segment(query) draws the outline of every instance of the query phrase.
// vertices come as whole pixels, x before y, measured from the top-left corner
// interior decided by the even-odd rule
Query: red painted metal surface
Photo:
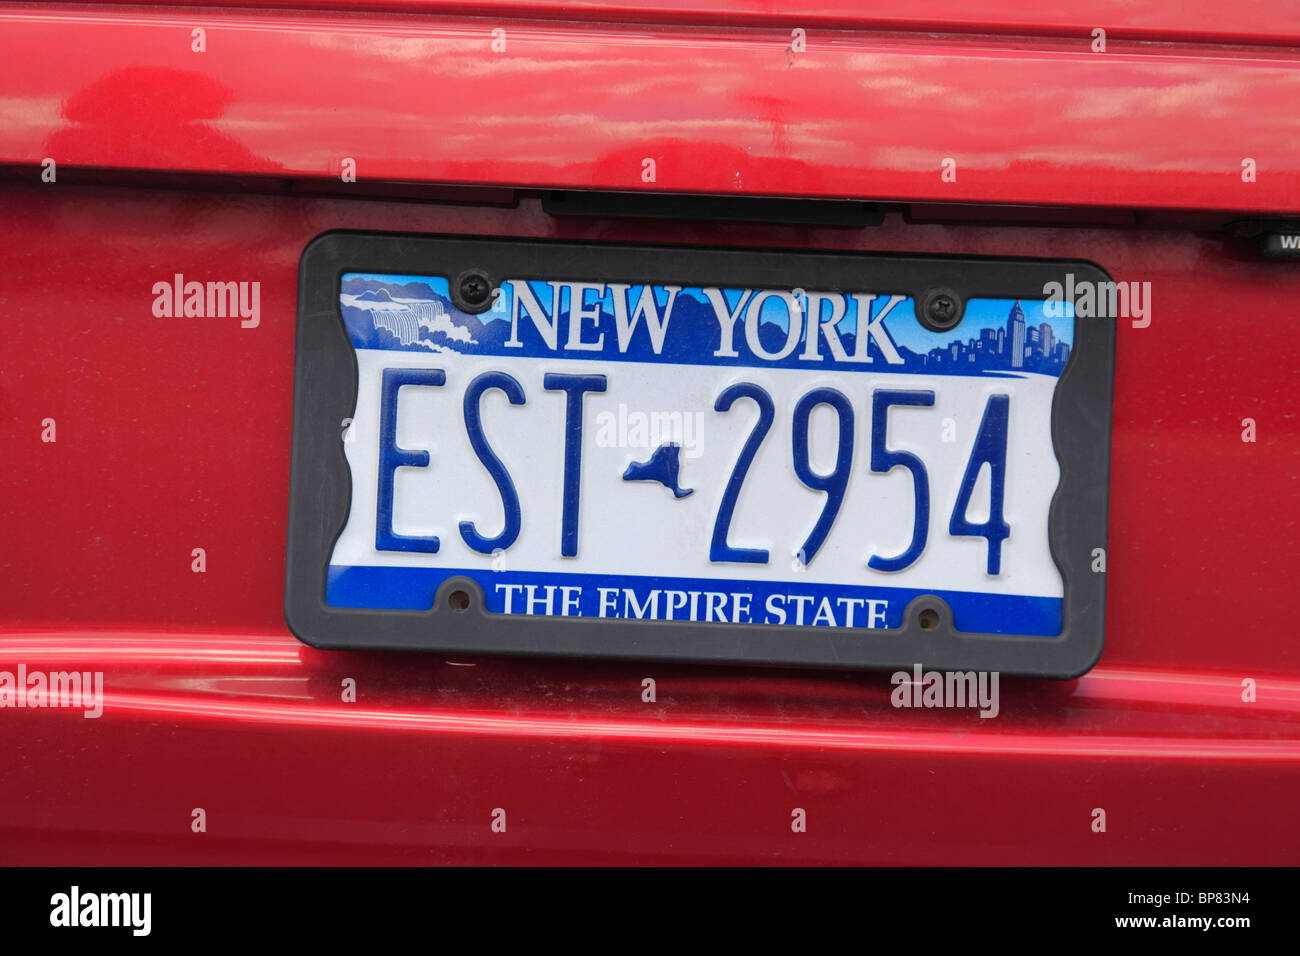
[[[1295,212],[1300,204],[1294,7],[1280,4],[1267,27],[1242,19],[1219,35],[1257,48],[1211,46],[1207,7],[1114,6],[1117,24],[1201,45],[1118,45],[1103,64],[1068,38],[1078,6],[1041,25],[1048,39],[864,32],[922,24],[929,13],[864,18],[826,2],[799,13],[846,29],[808,43],[830,66],[787,60],[788,24],[758,4],[725,9],[679,0],[635,8],[647,26],[561,22],[553,4],[508,5],[511,62],[492,61],[485,36],[492,24],[430,0],[431,16],[335,13],[0,6],[0,162],[23,164],[0,187],[0,312],[6,328],[0,382],[0,669],[103,670],[105,714],[89,721],[77,710],[0,710],[0,863],[474,862],[1300,863],[1300,650],[1290,621],[1300,532],[1300,419],[1294,407],[1300,268],[1254,260],[1219,234],[1118,227],[1000,226],[905,223],[896,212],[878,230],[547,218],[533,195],[511,208],[498,193],[462,195],[479,205],[381,200],[370,177],[436,184],[641,188],[639,159],[655,144],[660,189],[1092,206],[1106,220],[1143,208]],[[1120,328],[1114,413],[1107,648],[1099,667],[1076,682],[1002,681],[1000,716],[891,708],[889,676],[655,664],[316,652],[291,638],[281,615],[298,255],[313,236],[334,228],[1089,259],[1119,279],[1153,283],[1152,325]],[[261,321],[154,318],[152,284],[180,272],[193,279],[261,282]],[[932,6],[954,31],[1018,31],[1028,15],[991,1],[963,16]],[[241,173],[224,188],[148,189],[150,171]],[[360,160],[355,196],[313,197],[346,154]],[[73,186],[80,167],[138,171],[130,186]],[[209,27],[209,53],[188,53],[196,15]],[[939,183],[938,157],[960,155],[958,184]],[[60,182],[41,184],[39,160],[57,157]],[[1240,181],[1241,156],[1259,159],[1259,182]],[[745,29],[674,25],[736,16]],[[808,810],[808,833],[791,833],[792,808]],[[657,702],[641,702],[642,678],[657,680]],[[1258,442],[1240,441],[1245,417],[1256,420]],[[357,680],[357,702],[340,700],[344,678]],[[202,807],[208,832],[191,832],[191,810]],[[1108,811],[1107,833],[1090,829],[1096,807]],[[507,811],[507,832],[491,832],[493,809]],[[190,570],[196,547],[206,549],[206,573]],[[57,421],[57,442],[41,441],[45,418]],[[1241,700],[1245,678],[1257,681],[1257,701]]]
[[[338,178],[344,158],[355,159],[359,179],[543,187],[638,189],[946,201],[1300,212],[1300,143],[1293,104],[1300,101],[1300,52],[1293,47],[1111,41],[1105,54],[1091,53],[1088,36],[1018,37],[844,30],[814,31],[803,54],[790,52],[791,28],[605,24],[562,21],[204,9],[30,7],[0,6],[0,75],[5,93],[0,162],[80,165]],[[206,29],[205,53],[192,52],[191,30]],[[493,28],[506,30],[505,52],[492,52]],[[1241,181],[1246,157],[1257,163],[1256,182]],[[946,158],[956,161],[956,182],[940,178]],[[655,183],[641,180],[646,158],[656,162]]]
[[[1182,0],[1178,4],[1156,0],[1061,0],[1043,9],[1005,0],[918,0],[908,3],[863,3],[852,0],[793,0],[776,5],[770,0],[562,0],[481,0],[472,4],[463,0],[294,0],[294,9],[457,14],[591,21],[685,24],[765,24],[915,31],[1001,33],[1087,37],[1100,27],[1109,37],[1140,38],[1161,41],[1185,39],[1278,45],[1300,38],[1300,3],[1291,0],[1226,12],[1220,0]],[[225,0],[224,7],[266,8],[262,0]],[[207,0],[172,0],[171,7],[210,6]],[[113,0],[89,0],[108,4]]]
[[[1292,410],[1294,330],[1277,312],[1300,291],[1295,268],[1231,258],[1222,239],[1156,232],[888,224],[861,232],[782,227],[550,221],[533,199],[505,209],[119,189],[10,185],[1,193],[9,224],[0,242],[8,339],[0,397],[5,425],[0,662],[105,671],[106,709],[97,721],[73,711],[0,711],[0,856],[10,862],[565,861],[1185,862],[1284,863],[1300,859],[1291,803],[1300,777],[1300,650],[1286,636],[1300,513],[1300,425]],[[1099,668],[1078,682],[1003,681],[1001,715],[892,709],[888,675],[311,651],[286,633],[281,612],[297,256],[312,237],[330,227],[1091,258],[1120,278],[1154,282],[1151,327],[1121,328],[1116,392],[1107,650]],[[151,284],[174,274],[262,281],[262,324],[242,330],[236,320],[153,318]],[[809,810],[808,834],[789,832],[792,807]],[[1257,419],[1259,443],[1241,443],[1241,418]],[[1090,832],[1092,808],[1108,809],[1108,833]],[[192,808],[208,811],[208,833],[189,832]],[[1251,349],[1232,348],[1227,329],[1249,329]],[[1244,677],[1259,681],[1257,704],[1240,701]],[[658,702],[640,701],[644,676],[658,680]],[[192,548],[207,549],[207,573],[191,572]],[[357,703],[340,701],[343,678],[358,680]],[[507,809],[507,833],[490,832],[490,813]],[[40,442],[45,417],[57,419],[57,443]]]

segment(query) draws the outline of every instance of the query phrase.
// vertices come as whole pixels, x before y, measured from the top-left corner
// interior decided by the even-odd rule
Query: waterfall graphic
[[[398,339],[403,346],[409,346],[419,341],[422,327],[432,329],[446,328],[452,324],[445,308],[437,301],[412,302],[399,309],[371,309],[370,314],[375,330],[384,329]]]

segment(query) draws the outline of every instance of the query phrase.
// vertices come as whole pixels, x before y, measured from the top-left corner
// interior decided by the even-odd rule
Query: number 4
[[[988,540],[987,571],[989,575],[1000,575],[1001,543],[1010,535],[1010,529],[1003,515],[1004,506],[1006,459],[1008,433],[1009,395],[992,395],[988,400],[975,442],[962,481],[949,524],[949,535],[983,537]],[[980,524],[971,523],[966,516],[974,486],[985,463],[990,466],[991,483],[988,519]]]

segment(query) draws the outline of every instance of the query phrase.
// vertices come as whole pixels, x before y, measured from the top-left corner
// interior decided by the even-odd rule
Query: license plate
[[[1114,320],[1079,318],[1047,290],[1109,280],[1096,266],[1079,262],[973,260],[753,250],[720,250],[331,233],[310,244],[301,263],[285,619],[301,640],[318,647],[453,650],[872,668],[922,665],[1065,677],[1087,671],[1102,651]]]

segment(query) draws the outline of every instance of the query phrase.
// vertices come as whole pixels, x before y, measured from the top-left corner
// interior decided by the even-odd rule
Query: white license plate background
[[[529,354],[455,330],[476,322],[441,304],[420,323],[410,275],[343,277],[342,310],[356,349],[358,382],[356,411],[341,437],[353,481],[350,513],[331,557],[326,600],[336,607],[428,609],[440,582],[456,574],[476,579],[491,612],[896,629],[908,601],[923,593],[946,599],[959,631],[1053,635],[1061,629],[1062,580],[1048,548],[1048,511],[1060,474],[1050,435],[1055,374],[1004,368],[964,374],[892,371],[881,355],[851,369],[826,360],[788,368],[805,351],[802,343],[782,367],[753,355],[750,366],[714,365],[707,350],[687,364],[625,360],[608,314],[583,326],[581,340],[605,339],[602,352],[565,350],[570,331],[567,316],[559,321],[555,354]],[[842,507],[823,546],[806,568],[795,555],[821,513],[825,495],[800,483],[792,464],[792,418],[796,400],[818,386],[836,388],[851,400],[854,412],[852,469]],[[986,539],[949,536],[948,524],[989,395],[1010,396],[1004,516],[1012,532],[1002,545],[1001,573],[988,575]],[[443,387],[403,387],[398,394],[396,445],[430,452],[430,466],[397,468],[392,525],[397,534],[439,536],[437,554],[376,550],[381,380],[385,368],[439,368],[447,375]],[[519,493],[523,527],[512,546],[497,555],[478,555],[461,540],[458,524],[471,519],[486,537],[502,528],[503,509],[496,485],[472,449],[461,412],[464,388],[485,371],[506,371],[523,386],[527,404],[512,406],[501,391],[486,392],[480,405],[484,432]],[[922,556],[905,570],[886,574],[866,567],[869,555],[898,555],[912,538],[915,507],[911,474],[901,467],[882,475],[869,470],[873,389],[932,389],[934,407],[892,407],[888,416],[887,447],[916,454],[925,464],[930,484],[930,530]],[[713,410],[719,392],[735,382],[753,382],[773,396],[776,417],[749,469],[730,525],[729,544],[770,551],[767,564],[710,562],[710,540],[724,489],[758,415],[753,403],[741,399],[727,413]],[[606,391],[584,396],[578,554],[568,559],[560,553],[566,395],[541,386],[547,372],[605,374]],[[971,301],[963,324],[947,335],[921,330],[909,299],[892,310],[884,325],[899,341],[945,347],[979,337],[978,323],[1012,311],[1010,300]],[[679,485],[694,492],[680,499],[659,482],[622,480],[629,463],[646,460],[664,440],[681,443]],[[823,405],[811,417],[809,440],[813,469],[826,474],[836,462],[837,416]],[[966,517],[977,523],[987,516],[991,476],[983,468]],[[1030,327],[1048,321],[1068,344],[1071,319],[1043,318],[1039,302],[1023,303]],[[517,307],[508,281],[496,309],[476,321],[511,323]],[[396,301],[357,299],[356,289],[386,284]],[[446,278],[421,278],[438,298],[447,296]],[[736,350],[744,356],[743,316],[735,326]],[[652,434],[654,422],[679,423],[669,434]],[[521,333],[534,325],[525,314],[517,318]],[[644,321],[632,335],[647,336]]]

